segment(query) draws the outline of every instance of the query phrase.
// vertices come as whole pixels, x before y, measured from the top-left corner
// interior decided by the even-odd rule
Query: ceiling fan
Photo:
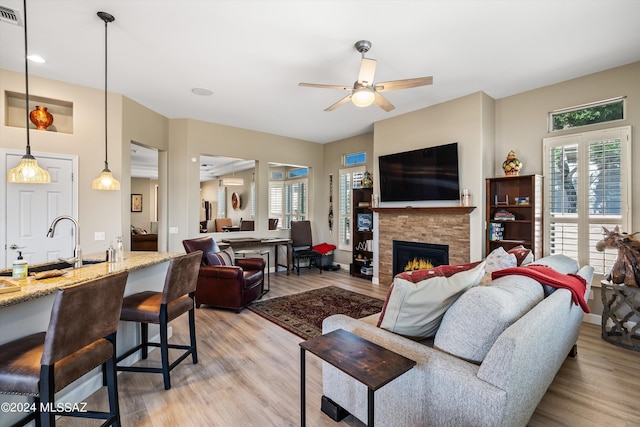
[[[395,108],[389,101],[380,94],[381,92],[404,89],[428,85],[433,84],[433,76],[391,81],[379,83],[374,83],[374,79],[376,64],[376,59],[365,58],[365,54],[371,47],[371,42],[366,40],[361,40],[355,43],[356,50],[362,54],[362,59],[358,79],[353,86],[347,86],[307,83],[299,83],[299,86],[344,90],[348,90],[352,92],[323,111],[332,111],[338,107],[351,101],[355,106],[364,107],[374,104],[388,112]]]

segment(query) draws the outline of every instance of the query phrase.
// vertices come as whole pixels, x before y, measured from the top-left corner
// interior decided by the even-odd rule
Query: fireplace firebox
[[[405,271],[436,267],[436,266],[449,264],[449,245],[415,242],[393,240],[392,250],[393,270],[393,276]]]

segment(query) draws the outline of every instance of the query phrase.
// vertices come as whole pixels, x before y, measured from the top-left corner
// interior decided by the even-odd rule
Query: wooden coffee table
[[[374,426],[374,392],[415,366],[416,362],[342,329],[338,329],[329,333],[316,337],[300,343],[301,407],[301,425],[304,427],[306,422],[305,367],[305,351],[309,351],[338,369],[364,384],[368,389],[368,426]]]

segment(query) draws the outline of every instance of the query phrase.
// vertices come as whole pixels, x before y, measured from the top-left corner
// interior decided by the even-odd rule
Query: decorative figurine
[[[372,188],[373,186],[372,178],[370,173],[367,171],[365,171],[363,175],[362,182],[362,187],[365,188]]]
[[[610,232],[607,228],[603,227],[603,232],[604,238],[596,244],[596,249],[601,252],[606,248],[613,248],[618,249],[618,256],[610,272],[605,278],[613,284],[624,285],[637,288],[640,284],[640,242],[634,236],[639,233],[628,234],[620,232],[618,225]]]
[[[516,157],[516,154],[512,149],[508,154],[506,159],[502,166],[505,172],[505,175],[510,176],[515,176],[519,175],[519,172],[523,165],[521,161]]]

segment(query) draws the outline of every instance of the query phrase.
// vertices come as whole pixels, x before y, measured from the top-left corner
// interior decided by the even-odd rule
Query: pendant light
[[[108,166],[107,145],[108,140],[107,135],[107,57],[107,29],[108,23],[112,22],[116,19],[111,14],[104,12],[98,12],[97,14],[99,18],[103,20],[105,24],[105,77],[104,94],[105,134],[105,159],[104,163],[105,167],[97,178],[92,181],[92,189],[97,190],[113,190],[117,191],[120,190],[120,182],[114,178]]]
[[[235,175],[235,159],[232,164],[232,177],[228,177],[223,179],[222,181],[223,185],[228,186],[243,186],[244,184],[244,179],[242,178],[236,178]]]
[[[9,183],[15,183],[28,184],[32,183],[37,184],[44,183],[42,184],[50,183],[50,176],[48,171],[39,166],[36,159],[31,155],[29,119],[29,114],[28,65],[27,22],[27,17],[26,0],[23,1],[24,9],[24,28],[25,62],[25,107],[27,143],[25,155],[21,158],[20,163],[16,167],[9,170],[7,178]]]

